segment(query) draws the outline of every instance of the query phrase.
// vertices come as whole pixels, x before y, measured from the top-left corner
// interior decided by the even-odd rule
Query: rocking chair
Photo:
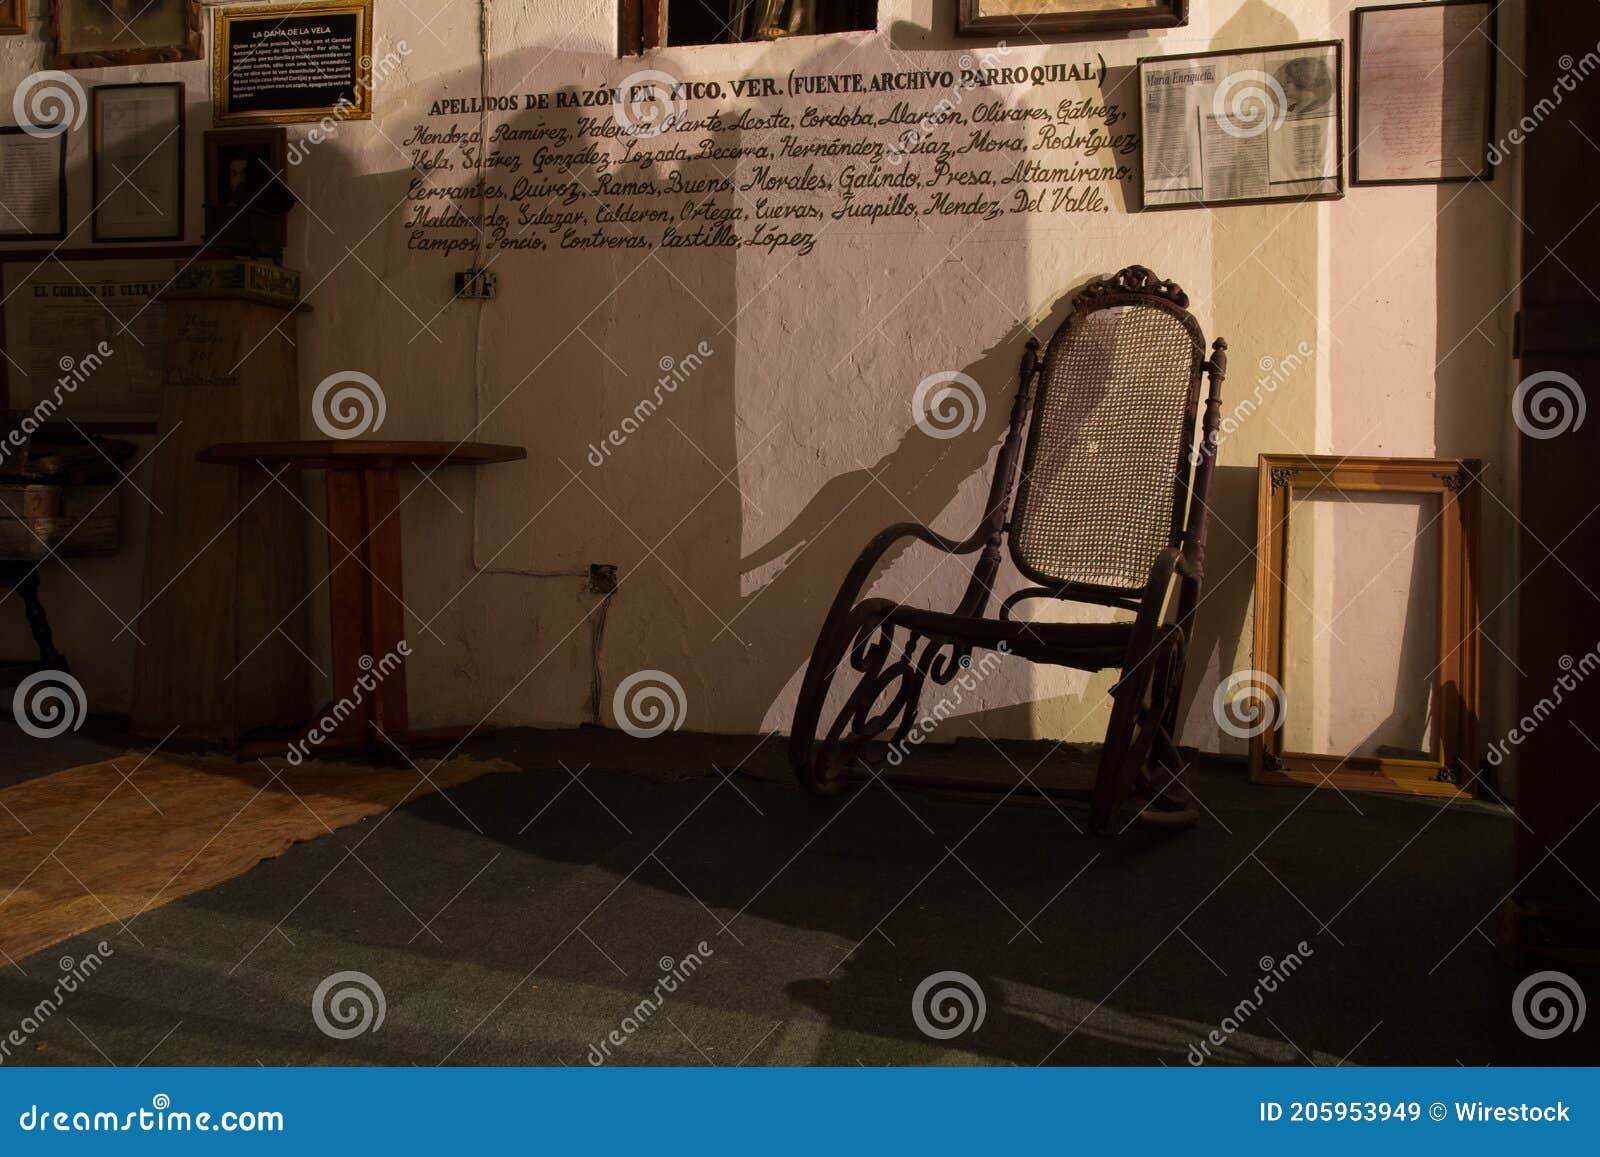
[[[1137,265],[1085,286],[1039,361],[1037,339],[1028,341],[1006,437],[999,454],[983,520],[972,536],[958,542],[913,522],[893,525],[873,539],[849,571],[821,630],[803,681],[791,735],[789,759],[802,786],[829,795],[874,739],[900,744],[918,722],[919,700],[926,681],[947,685],[981,648],[1091,672],[1116,667],[1111,715],[1092,789],[1054,788],[1046,794],[1090,800],[1090,828],[1105,832],[1132,794],[1142,802],[1136,819],[1145,826],[1188,827],[1198,818],[1174,739],[1188,637],[1201,586],[1207,514],[1228,347],[1219,337],[1206,361],[1205,340],[1182,289]],[[981,551],[959,606],[947,613],[859,595],[885,555],[907,538],[959,556]],[[1048,623],[1012,620],[1016,605],[1036,597],[1135,611],[1132,622]],[[1032,584],[1009,596],[988,616],[1005,539],[1017,571]],[[830,690],[846,658],[858,681],[825,731],[818,728]],[[1203,372],[1210,381],[1198,444],[1195,420]]]

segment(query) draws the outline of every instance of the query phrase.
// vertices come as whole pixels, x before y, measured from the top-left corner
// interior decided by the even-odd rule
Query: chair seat
[[[965,616],[899,605],[889,612],[889,620],[929,637],[994,650],[1004,644],[1008,652],[1030,660],[1090,671],[1122,666],[1136,625],[1133,621],[1105,623],[1038,623]]]

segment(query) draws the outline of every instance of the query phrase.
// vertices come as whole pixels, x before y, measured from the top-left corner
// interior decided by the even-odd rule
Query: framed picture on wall
[[[201,8],[198,0],[52,0],[52,46],[51,67],[58,69],[92,68],[172,62],[203,59],[204,49]]]
[[[205,136],[205,199],[209,227],[214,218],[229,219],[258,204],[261,192],[276,179],[284,181],[287,168],[287,132],[283,127],[264,126],[260,127],[206,131]],[[287,244],[287,213],[278,216],[278,245]]]
[[[28,0],[0,0],[0,35],[12,35],[25,34],[28,30]]]
[[[58,240],[65,237],[67,213],[67,133],[64,127],[51,135],[43,135],[15,126],[0,126],[0,241]]]
[[[254,5],[216,9],[213,40],[213,100],[215,125],[275,124],[371,118],[372,78],[372,0],[312,0],[303,3]]]
[[[1196,207],[1328,199],[1344,196],[1342,41],[1322,41],[1176,56],[1142,58],[1139,62],[1143,201],[1145,209]]]
[[[1188,0],[959,0],[958,32],[964,35],[995,36],[1027,34],[1104,33],[1131,30],[1183,26],[1187,23]]]
[[[1494,179],[1493,136],[1497,47],[1497,4],[1492,0],[1445,0],[1441,3],[1412,3],[1356,9],[1352,14],[1352,127],[1350,149],[1353,185],[1429,184]]]
[[[145,241],[182,239],[184,224],[185,90],[182,82],[96,86],[92,94],[92,171],[94,202],[92,234],[95,241]]]
[[[71,250],[35,248],[0,252],[0,369],[4,375],[2,404],[13,409],[27,408],[47,397],[56,397],[55,420],[71,419],[99,432],[154,431],[165,372],[165,305],[160,294],[201,251],[196,246],[145,246]],[[71,390],[57,391],[64,371],[77,370]],[[85,361],[102,345],[114,352],[92,363]]]

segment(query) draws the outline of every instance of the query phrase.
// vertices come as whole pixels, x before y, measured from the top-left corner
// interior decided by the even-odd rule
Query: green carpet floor
[[[647,742],[585,729],[579,732],[508,732],[469,744],[468,754],[509,758],[523,772],[493,775],[296,848],[235,880],[13,964],[0,963],[0,1035],[28,1023],[4,1064],[443,1064],[584,1065],[599,1057],[618,1064],[1186,1064],[1210,1032],[1226,1035],[1210,1064],[1568,1064],[1600,1061],[1596,1015],[1578,1033],[1543,1042],[1518,1032],[1510,1012],[1513,985],[1492,944],[1499,901],[1512,885],[1513,817],[1498,807],[1250,786],[1236,766],[1202,767],[1195,785],[1213,814],[1189,834],[1086,837],[1079,812],[871,790],[831,805],[810,800],[784,779],[781,740],[673,735]],[[920,1029],[912,997],[927,976],[963,972],[982,993],[982,1025],[944,1040]],[[362,972],[382,994],[382,1024],[344,1038],[323,1032],[314,999],[325,978]],[[44,745],[13,733],[0,737],[2,783],[103,757],[119,748],[79,738]],[[1042,749],[965,744],[929,755],[934,764],[1004,776]],[[67,957],[79,962],[103,939],[113,951],[96,974],[39,1018]],[[1297,951],[1299,969],[1268,993],[1257,982]]]

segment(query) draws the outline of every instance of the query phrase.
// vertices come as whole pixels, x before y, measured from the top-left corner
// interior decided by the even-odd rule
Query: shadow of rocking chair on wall
[[[1086,285],[1040,359],[1037,339],[1029,341],[1007,430],[980,527],[964,541],[952,540],[916,523],[899,523],[878,534],[857,559],[834,600],[805,673],[791,734],[790,760],[801,785],[821,795],[835,792],[845,778],[876,777],[866,749],[877,740],[899,745],[920,722],[919,705],[925,684],[948,685],[981,648],[1086,671],[1118,668],[1110,719],[1092,789],[1050,788],[1047,794],[1090,801],[1090,828],[1101,833],[1115,823],[1131,798],[1140,802],[1135,823],[1181,829],[1199,818],[1174,739],[1189,630],[1198,601],[1227,346],[1219,337],[1207,361],[1205,339],[1180,288],[1139,265]],[[959,605],[948,613],[860,595],[887,552],[908,537],[952,554],[980,553]],[[1105,623],[1039,623],[1012,619],[1016,605],[1034,597],[1134,610],[1134,620]],[[1028,585],[1009,596],[989,615],[1004,544]],[[856,682],[825,729],[819,727],[831,689],[853,669]],[[1197,440],[1197,410],[1203,374],[1210,390]]]

